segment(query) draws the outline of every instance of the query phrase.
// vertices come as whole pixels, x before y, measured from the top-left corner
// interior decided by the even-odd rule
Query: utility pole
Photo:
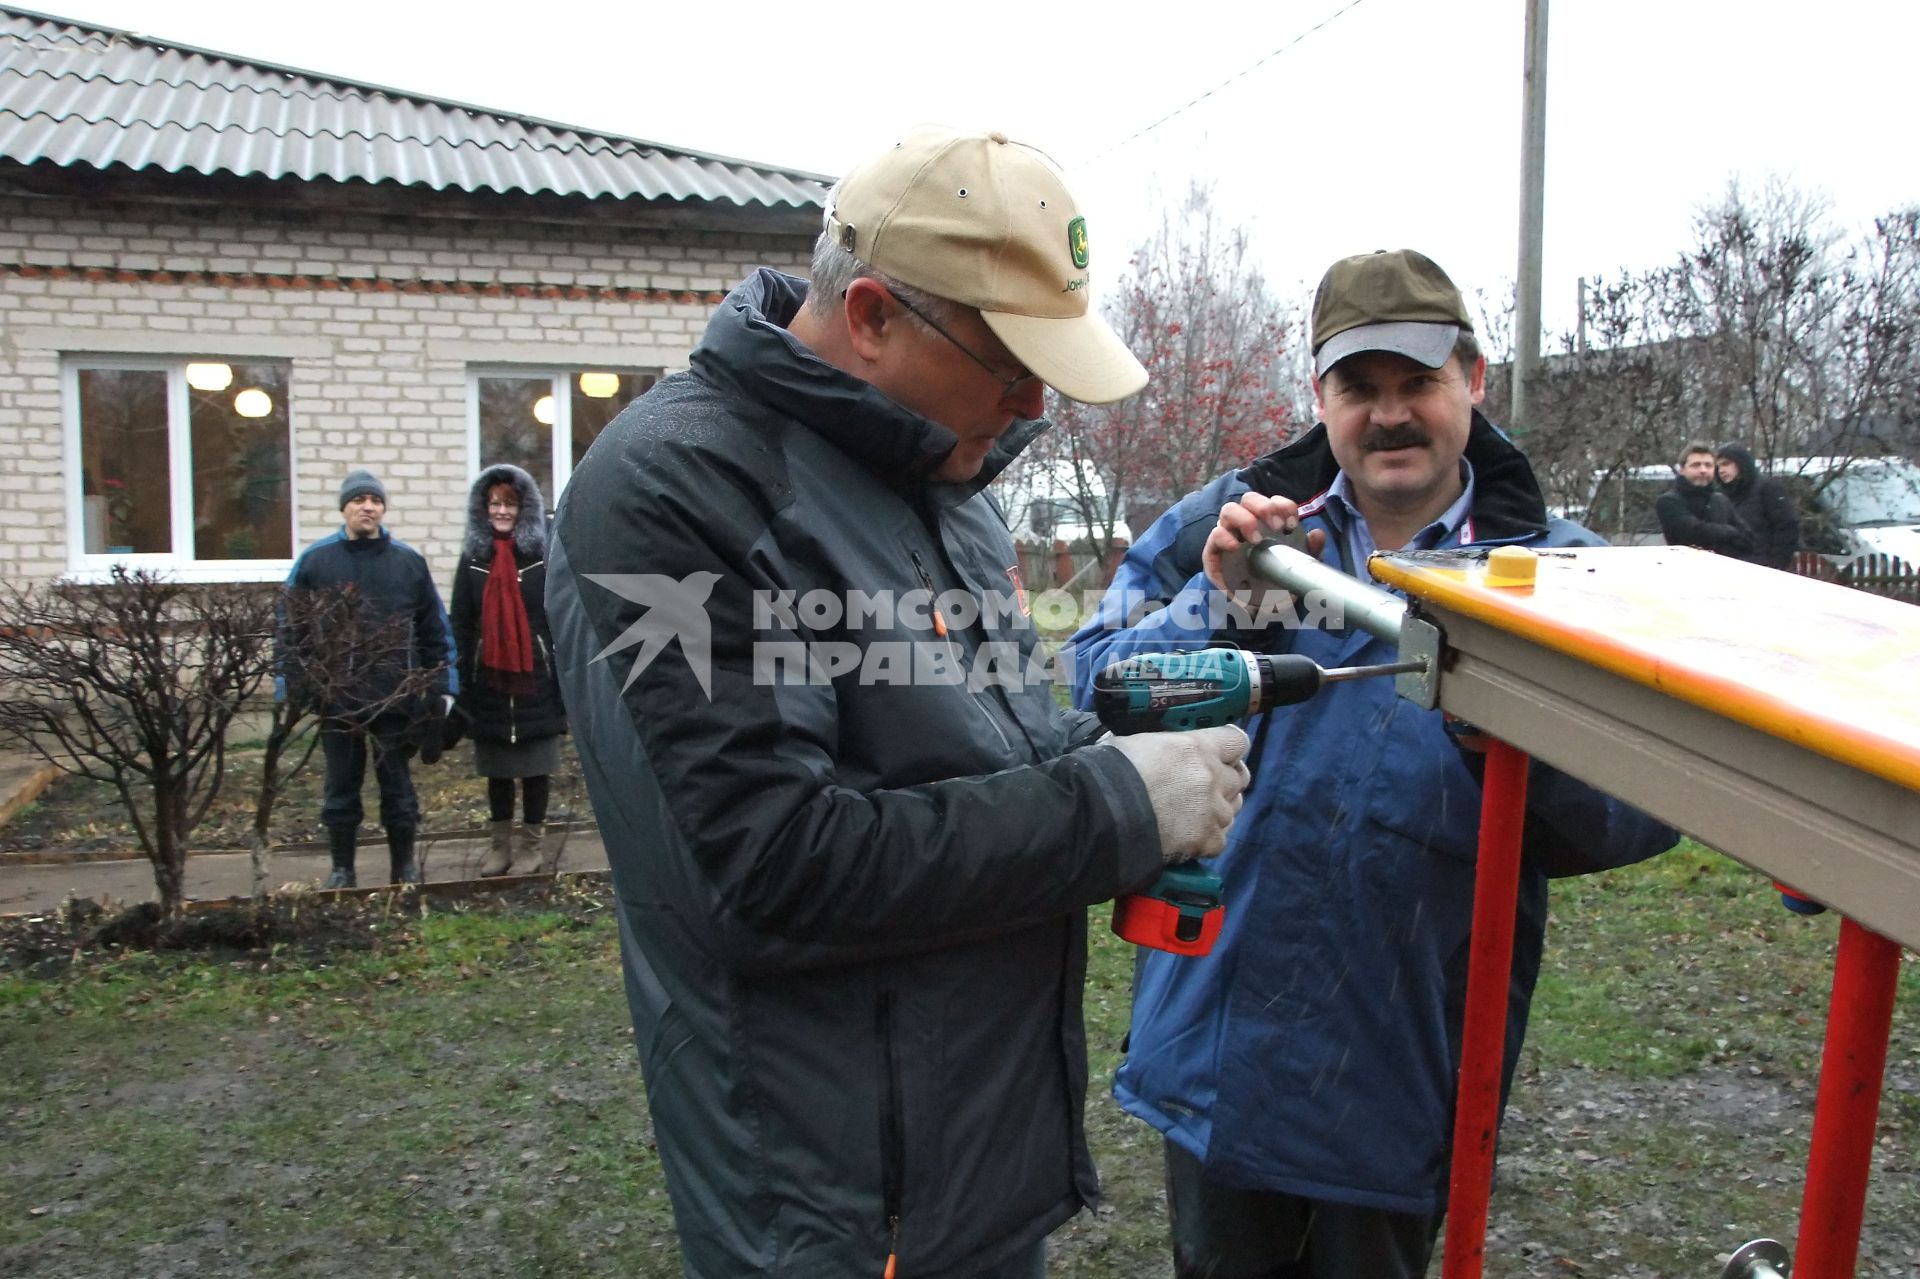
[[[1528,393],[1539,363],[1541,321],[1540,317],[1545,156],[1548,0],[1526,0],[1519,253],[1510,428],[1520,433],[1530,428]]]

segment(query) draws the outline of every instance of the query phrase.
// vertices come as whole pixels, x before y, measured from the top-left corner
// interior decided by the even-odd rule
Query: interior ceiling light
[[[536,400],[532,408],[532,413],[535,420],[543,425],[553,425],[555,421],[555,404],[554,397],[550,394],[543,396]]]
[[[257,388],[248,388],[238,393],[234,400],[234,411],[242,417],[253,419],[267,417],[273,410],[273,401],[265,391]]]
[[[619,374],[602,371],[589,371],[580,373],[578,380],[579,387],[582,393],[591,398],[611,398],[618,392],[620,384]]]
[[[185,369],[185,377],[188,384],[193,389],[208,392],[224,391],[233,381],[233,372],[230,365],[223,363],[189,363]]]

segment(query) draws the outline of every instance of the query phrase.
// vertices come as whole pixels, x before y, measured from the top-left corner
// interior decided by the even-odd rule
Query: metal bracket
[[[1401,624],[1399,640],[1399,658],[1403,661],[1419,661],[1425,663],[1421,671],[1402,673],[1396,676],[1395,687],[1398,695],[1423,709],[1431,710],[1437,706],[1441,656],[1444,645],[1444,636],[1438,626],[1423,617],[1410,613]]]
[[[1791,1267],[1791,1258],[1786,1248],[1775,1240],[1763,1238],[1747,1243],[1734,1253],[1721,1273],[1720,1279],[1786,1279]]]

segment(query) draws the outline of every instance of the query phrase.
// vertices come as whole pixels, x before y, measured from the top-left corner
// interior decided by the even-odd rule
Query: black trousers
[[[356,830],[365,816],[361,795],[369,754],[373,761],[380,802],[380,826],[389,833],[417,830],[419,819],[418,799],[410,775],[409,761],[414,748],[411,720],[401,716],[378,717],[369,729],[325,727],[322,732],[325,772],[321,824],[332,830]]]
[[[1325,1202],[1282,1193],[1226,1187],[1206,1180],[1202,1162],[1170,1140],[1165,1144],[1169,1211],[1176,1279],[1418,1279],[1426,1273],[1442,1218],[1438,1215],[1410,1214]]]

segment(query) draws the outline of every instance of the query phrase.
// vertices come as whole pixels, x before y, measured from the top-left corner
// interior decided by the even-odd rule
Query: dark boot
[[[387,836],[390,858],[391,882],[395,884],[418,884],[422,882],[422,877],[415,855],[415,833],[412,829],[401,828],[388,831]]]
[[[325,889],[353,888],[357,886],[354,865],[358,830],[350,828],[329,828],[331,871],[323,885]]]

